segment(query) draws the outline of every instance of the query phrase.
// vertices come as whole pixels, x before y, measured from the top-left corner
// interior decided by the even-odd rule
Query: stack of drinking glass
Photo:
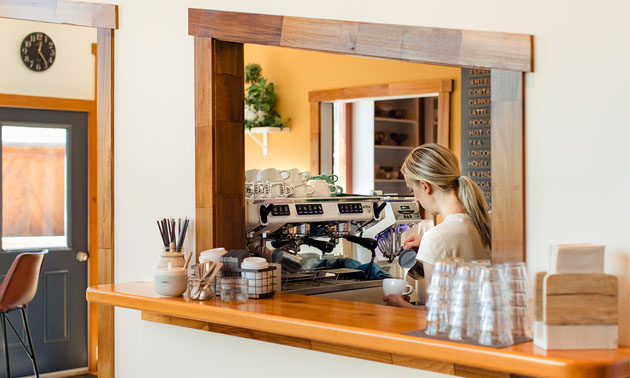
[[[526,267],[523,262],[509,262],[503,264],[503,273],[508,286],[509,302],[511,310],[512,333],[515,335],[532,338],[532,328],[531,305],[530,301],[531,295],[527,277]]]
[[[475,334],[476,324],[477,290],[478,279],[476,276],[476,267],[470,264],[458,266],[450,294],[449,321],[450,328],[448,337],[452,340],[462,340],[468,337],[473,337]]]
[[[508,345],[513,344],[511,316],[511,310],[508,300],[509,296],[507,284],[501,272],[497,267],[490,266],[481,268],[479,280],[480,289],[479,294],[479,337],[478,342],[483,345],[496,346]]]
[[[449,310],[449,300],[451,284],[459,263],[464,261],[458,258],[448,258],[437,262],[434,265],[429,287],[427,289],[428,298],[426,303],[427,315],[426,314],[427,325],[426,334],[434,336],[443,335],[447,335],[449,330],[449,324],[448,320]]]
[[[430,283],[426,305],[427,313],[427,328],[425,333],[430,336],[440,336],[459,341],[477,342],[482,345],[495,346],[506,346],[514,343],[513,335],[531,337],[532,324],[531,326],[530,303],[531,294],[528,283],[525,263],[508,263],[501,265],[490,265],[488,261],[465,263],[460,259],[449,258],[435,263]]]

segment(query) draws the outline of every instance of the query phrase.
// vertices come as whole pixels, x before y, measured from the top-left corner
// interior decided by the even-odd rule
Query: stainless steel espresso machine
[[[363,262],[374,262],[378,249],[377,234],[393,226],[395,231],[398,224],[407,224],[412,225],[420,221],[418,207],[413,198],[376,196],[344,195],[335,197],[285,198],[246,198],[246,225],[248,245],[260,245],[257,249],[261,254],[266,254],[269,259],[276,262],[283,260],[282,287],[282,291],[311,295],[324,295],[328,293],[348,292],[348,299],[359,300],[356,295],[363,289],[377,288],[378,298],[382,297],[380,290],[381,282],[377,280],[368,281],[373,264],[369,264],[367,272],[344,268],[326,269],[301,269],[298,263],[292,270],[290,264],[291,254],[296,254],[300,246],[307,245],[320,250],[323,256],[333,251],[342,238],[357,246],[357,256],[364,256]],[[380,251],[395,256],[401,251]],[[268,250],[274,251],[270,257]]]

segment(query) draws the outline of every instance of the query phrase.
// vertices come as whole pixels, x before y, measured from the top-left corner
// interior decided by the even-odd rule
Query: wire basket
[[[277,268],[274,266],[269,266],[268,268],[260,269],[247,269],[239,268],[223,269],[223,277],[236,278],[246,278],[248,281],[248,298],[259,299],[272,297],[275,293],[274,286],[278,277],[274,272]],[[220,283],[218,282],[215,284],[220,288]]]

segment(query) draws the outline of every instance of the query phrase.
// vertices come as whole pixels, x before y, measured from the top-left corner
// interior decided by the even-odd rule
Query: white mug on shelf
[[[305,184],[311,177],[311,173],[308,171],[301,171],[297,168],[293,168],[283,172],[287,172],[287,177],[284,179],[286,183],[293,186],[297,186]]]
[[[408,284],[404,280],[395,278],[388,278],[383,280],[383,285],[382,283],[384,295],[396,294],[404,296],[411,294],[413,291],[413,287]]]
[[[310,196],[317,197],[330,197],[332,193],[333,187],[335,191],[337,186],[329,184],[323,180],[309,180],[307,184],[314,188],[314,193]]]
[[[315,192],[315,187],[309,184],[304,183],[306,184],[303,184],[298,186],[294,186],[294,192],[292,196],[292,197],[299,198],[305,198],[313,196]]]
[[[278,182],[282,182],[289,177],[289,171],[282,171],[275,168],[267,168],[262,170],[258,173],[257,180],[260,181]]]
[[[252,181],[254,182],[258,180],[258,173],[261,171],[258,169],[249,169],[245,171],[245,180],[248,181]]]

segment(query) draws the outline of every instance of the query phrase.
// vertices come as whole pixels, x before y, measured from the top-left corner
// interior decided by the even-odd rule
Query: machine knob
[[[262,205],[260,207],[260,214],[261,222],[264,224],[266,224],[268,219],[269,214],[273,211],[274,207],[274,205],[272,204],[266,205],[268,206]]]
[[[380,214],[387,204],[387,202],[382,202],[384,203],[378,204],[380,205],[374,204],[374,216],[377,220],[378,219],[380,218]]]

